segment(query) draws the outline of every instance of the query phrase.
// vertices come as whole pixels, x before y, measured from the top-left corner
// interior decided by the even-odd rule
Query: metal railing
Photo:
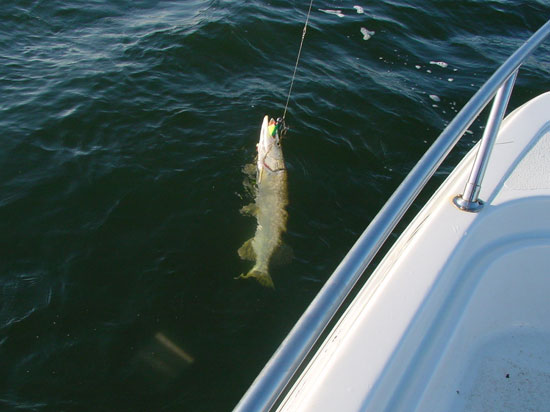
[[[360,237],[339,265],[282,343],[235,408],[234,412],[257,412],[270,410],[276,402],[320,336],[351,290],[425,185],[468,128],[498,91],[478,155],[469,181],[466,186],[464,195],[456,197],[455,204],[463,210],[471,210],[481,204],[478,199],[479,190],[489,155],[508,101],[518,69],[535,49],[543,42],[550,33],[550,20],[536,32],[513,54],[506,60],[468,102],[445,129],[415,166]]]
[[[459,195],[454,198],[454,204],[461,210],[472,212],[478,212],[483,206],[483,202],[479,198],[479,194],[484,176],[492,149],[497,137],[501,122],[504,116],[507,106],[517,75],[517,69],[504,83],[497,91],[480,145],[471,173],[470,177],[465,187],[463,194]]]

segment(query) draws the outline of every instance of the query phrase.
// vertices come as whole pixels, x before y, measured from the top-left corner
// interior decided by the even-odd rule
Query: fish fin
[[[241,258],[241,259],[254,261],[256,259],[256,255],[253,248],[252,243],[252,242],[254,238],[252,238],[248,240],[238,249],[238,253]]]
[[[257,165],[254,163],[250,163],[252,164],[246,164],[243,168],[242,170],[244,174],[251,178],[255,178],[256,177],[257,169]]]
[[[255,269],[250,270],[246,275],[242,274],[238,277],[235,279],[246,279],[251,277],[256,279],[262,286],[268,287],[274,289],[274,284],[271,277],[267,272],[263,272]]]
[[[244,174],[243,185],[248,195],[254,196],[256,189],[257,170],[257,166],[256,162],[251,164],[248,164],[244,166],[242,170]]]
[[[251,203],[248,205],[244,206],[240,209],[240,213],[244,215],[248,215],[255,216],[257,215],[258,209],[257,205],[255,203]]]
[[[291,263],[294,257],[294,253],[292,247],[284,243],[280,243],[273,253],[271,261],[273,264],[284,265]]]
[[[254,197],[257,187],[256,189],[255,177],[251,178],[247,176],[246,175],[243,181],[243,186],[247,194],[251,196],[252,197]]]
[[[257,183],[258,184],[260,184],[263,176],[263,173],[264,169],[262,168],[260,168],[258,172]]]

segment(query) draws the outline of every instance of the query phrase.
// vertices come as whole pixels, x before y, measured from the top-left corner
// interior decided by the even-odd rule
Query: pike
[[[264,286],[273,288],[274,284],[269,273],[269,264],[273,255],[281,245],[281,235],[286,231],[287,213],[285,209],[288,203],[287,192],[287,175],[281,145],[280,133],[284,133],[284,125],[282,120],[276,123],[273,119],[269,122],[267,114],[263,120],[257,149],[258,153],[256,176],[256,188],[255,203],[242,208],[240,213],[247,213],[255,216],[257,220],[257,227],[254,237],[246,242],[238,251],[239,256],[243,259],[255,261],[253,268],[246,274],[241,274],[238,278],[254,278]]]

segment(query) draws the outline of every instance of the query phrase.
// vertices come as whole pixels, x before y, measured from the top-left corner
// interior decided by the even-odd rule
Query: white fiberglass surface
[[[388,410],[509,410],[508,406],[522,399],[504,390],[512,388],[534,393],[546,383],[550,383],[550,311],[550,301],[547,297],[550,289],[550,218],[543,222],[535,217],[548,216],[550,209],[550,197],[541,197],[536,199],[509,202],[495,208],[468,234],[479,242],[465,242],[446,267],[436,288],[447,290],[443,299],[433,292],[423,303],[422,312],[435,314],[416,349],[404,343],[400,350],[413,349],[406,368],[399,370],[393,367],[394,379],[400,380],[388,401]],[[530,398],[532,403],[539,406],[550,405],[550,393],[546,391]],[[506,348],[515,347],[515,352]]]
[[[550,301],[547,296],[550,285],[550,240],[539,232],[532,232],[503,241],[495,248],[479,258],[465,274],[465,289],[457,291],[457,295],[446,316],[449,322],[456,318],[452,332],[448,337],[442,356],[427,361],[432,362],[435,370],[419,402],[418,410],[473,411],[508,410],[537,411],[548,410],[550,403],[550,335]]]

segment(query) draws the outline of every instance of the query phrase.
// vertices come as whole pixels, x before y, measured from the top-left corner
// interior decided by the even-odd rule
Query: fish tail
[[[267,272],[252,268],[254,269],[250,270],[247,274],[242,274],[237,278],[241,279],[254,278],[263,286],[267,287],[274,288],[274,284],[271,277]]]

